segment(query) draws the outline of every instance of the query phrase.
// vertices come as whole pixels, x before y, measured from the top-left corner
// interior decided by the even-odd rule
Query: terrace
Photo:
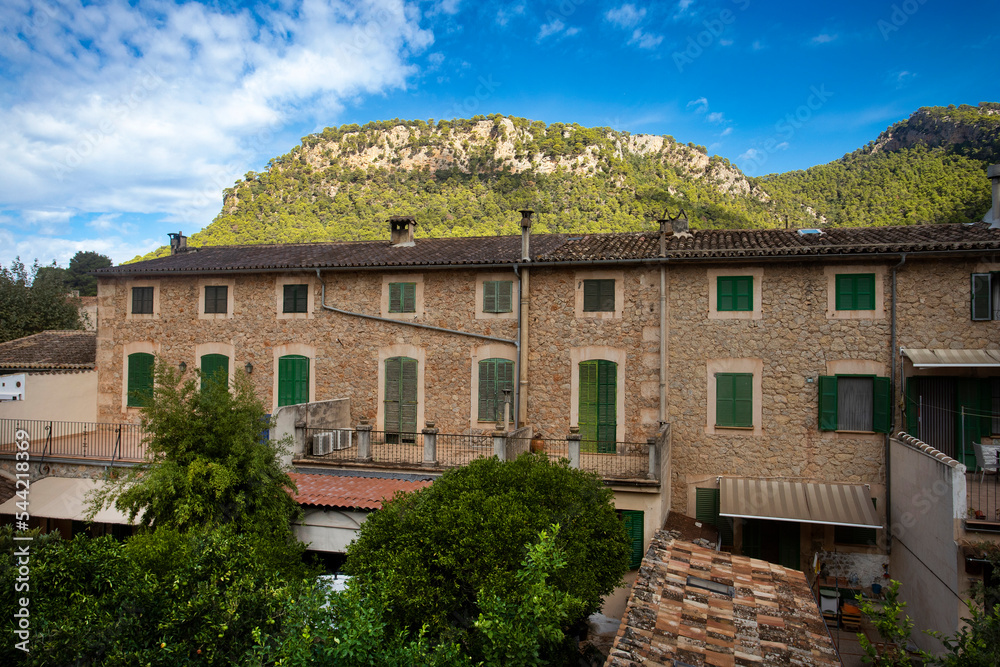
[[[134,463],[142,460],[146,453],[146,435],[140,424],[124,423],[72,422],[49,420],[0,419],[0,457],[11,458],[19,451],[27,451],[32,462],[42,464],[47,461],[90,462],[110,465]],[[28,441],[28,449],[18,449],[14,443]]]

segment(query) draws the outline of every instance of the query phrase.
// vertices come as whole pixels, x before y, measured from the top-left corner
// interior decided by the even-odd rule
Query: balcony
[[[13,458],[16,452],[28,451],[31,463],[42,463],[46,461],[92,462],[111,465],[117,462],[137,462],[144,459],[146,452],[146,435],[140,424],[122,423],[69,422],[47,420],[0,419],[0,457]],[[18,443],[27,442],[27,447],[18,447]]]

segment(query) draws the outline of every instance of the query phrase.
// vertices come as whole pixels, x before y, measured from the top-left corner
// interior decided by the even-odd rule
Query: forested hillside
[[[192,235],[190,245],[291,242],[388,238],[386,219],[392,215],[416,215],[419,236],[469,236],[519,233],[517,208],[531,208],[539,213],[535,231],[607,232],[652,229],[660,212],[684,207],[694,228],[747,228],[792,225],[882,225],[969,221],[982,216],[991,204],[985,166],[1000,159],[1000,104],[985,103],[975,106],[924,108],[882,133],[877,140],[839,160],[805,170],[750,179],[721,156],[708,156],[704,147],[679,143],[669,136],[634,135],[605,128],[585,128],[576,124],[549,124],[501,115],[435,122],[393,120],[331,128],[307,137],[287,154],[271,160],[265,173],[251,172],[223,192],[223,210],[207,228]],[[146,258],[166,253],[162,247]]]

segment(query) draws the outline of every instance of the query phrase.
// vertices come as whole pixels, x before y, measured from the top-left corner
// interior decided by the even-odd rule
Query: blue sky
[[[64,265],[77,250],[97,250],[117,263],[166,243],[168,231],[195,232],[208,225],[221,208],[221,191],[249,170],[263,170],[270,158],[286,153],[305,135],[328,126],[394,118],[429,120],[495,113],[674,137],[705,146],[753,175],[799,169],[834,160],[874,139],[879,132],[922,106],[1000,101],[995,55],[999,47],[1000,4],[994,0],[917,0],[787,4],[748,0],[685,0],[655,4],[569,0],[533,3],[451,1],[344,3],[316,0],[172,2],[168,0],[5,0],[0,8],[0,244],[0,264],[8,266],[14,257]]]

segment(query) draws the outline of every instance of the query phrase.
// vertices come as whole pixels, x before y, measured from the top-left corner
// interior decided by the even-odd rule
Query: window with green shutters
[[[144,287],[132,287],[132,314],[153,314],[153,305],[154,287],[150,286]]]
[[[221,354],[208,354],[202,356],[200,360],[201,378],[201,389],[204,390],[208,382],[216,381],[228,384],[229,368],[229,357]]]
[[[514,364],[510,360],[495,358],[479,361],[479,388],[478,421],[501,422],[504,417],[504,389],[513,389]],[[511,398],[513,402],[513,393]]]
[[[204,312],[207,314],[216,314],[220,313],[224,314],[228,312],[228,286],[205,286],[205,308]]]
[[[128,363],[127,376],[128,380],[127,393],[127,406],[132,407],[147,407],[152,399],[154,379],[153,373],[154,363],[154,355],[147,353],[133,353],[128,356]]]
[[[719,531],[722,544],[728,546],[733,545],[732,518],[720,516],[720,489],[714,489],[696,488],[696,520],[702,523],[716,527]]]
[[[278,358],[278,406],[295,405],[309,402],[310,366],[310,358],[299,355],[289,355]]]
[[[393,357],[385,361],[384,429],[387,441],[397,442],[400,438],[399,434],[408,434],[400,437],[405,442],[414,442],[417,429],[418,395],[418,362],[414,359],[406,357]]]
[[[627,534],[630,540],[630,558],[629,569],[635,569],[640,567],[644,554],[644,512],[637,510],[616,510],[624,523]]]
[[[512,293],[513,281],[483,281],[483,313],[507,313],[512,312]]]
[[[753,427],[753,373],[716,373],[716,426],[723,427]]]
[[[585,279],[583,282],[584,297],[583,302],[583,312],[615,312],[615,279]]]
[[[978,273],[971,276],[971,319],[977,321],[1000,320],[1000,273]]]
[[[283,313],[306,313],[308,308],[308,285],[304,284],[287,284],[283,286]]]
[[[579,363],[579,405],[578,424],[581,436],[581,448],[585,451],[592,451],[612,453],[616,451],[617,431],[617,363],[605,360],[592,360]]]
[[[753,311],[753,276],[718,276],[717,281],[717,301],[716,310],[721,311]]]
[[[890,380],[885,377],[840,375],[840,376],[819,376],[819,429],[829,431],[856,431],[888,433],[890,428],[891,392]]]
[[[411,313],[416,312],[416,283],[389,283],[389,313]]]
[[[836,310],[875,310],[875,273],[857,274],[837,274],[835,278],[835,300]]]

